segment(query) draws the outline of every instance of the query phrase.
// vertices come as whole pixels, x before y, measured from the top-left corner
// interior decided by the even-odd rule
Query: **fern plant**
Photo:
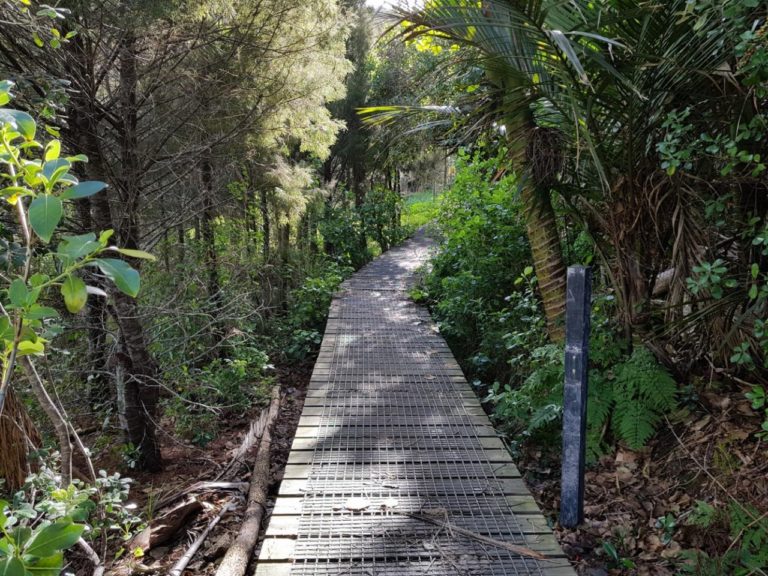
[[[631,449],[640,449],[655,432],[658,424],[665,414],[675,409],[677,405],[677,389],[675,381],[646,348],[638,346],[628,360],[616,368],[613,389],[613,396],[615,404],[613,416],[613,427],[615,434],[625,442]]]

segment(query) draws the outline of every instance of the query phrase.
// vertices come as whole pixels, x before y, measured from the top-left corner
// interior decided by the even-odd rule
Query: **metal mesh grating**
[[[542,575],[538,561],[491,547],[404,514],[437,514],[454,525],[512,543],[526,544],[526,538],[508,497],[517,472],[510,466],[491,461],[478,436],[478,417],[463,396],[468,389],[447,347],[423,309],[408,301],[405,292],[415,270],[428,257],[428,242],[418,238],[372,262],[346,282],[333,305],[329,323],[310,389],[310,402],[304,413],[307,424],[316,427],[314,450],[307,474],[291,574],[302,576],[341,575]],[[344,507],[350,497],[363,498],[370,506],[356,513]]]

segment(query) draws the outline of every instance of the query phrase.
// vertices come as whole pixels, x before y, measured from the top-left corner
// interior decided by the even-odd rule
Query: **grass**
[[[434,196],[432,191],[426,191],[413,194],[408,196],[404,199],[401,220],[402,225],[410,230],[414,230],[428,223],[436,218],[438,214],[441,195]]]

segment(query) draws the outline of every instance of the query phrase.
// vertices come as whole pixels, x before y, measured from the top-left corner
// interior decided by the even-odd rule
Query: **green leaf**
[[[81,235],[64,237],[58,246],[57,253],[62,259],[73,262],[91,254],[101,249],[102,245],[96,241],[96,235],[91,233]]]
[[[35,355],[39,355],[43,353],[45,349],[44,343],[41,338],[35,341],[27,340],[21,341],[18,346],[18,356]]]
[[[38,576],[59,576],[63,565],[63,553],[61,552],[55,554],[38,560],[32,565],[28,563],[26,567],[27,575]]]
[[[40,48],[42,48],[44,44],[42,39],[40,37],[37,32],[33,32],[33,40],[36,46]]]
[[[17,278],[12,281],[8,291],[8,296],[11,302],[15,307],[22,308],[27,304],[28,290],[26,283],[21,278]]]
[[[16,557],[10,557],[0,561],[0,576],[25,576],[26,573],[24,563]]]
[[[39,557],[50,557],[62,550],[65,550],[76,543],[80,537],[84,529],[84,525],[76,524],[72,523],[69,519],[64,519],[45,527],[37,531],[25,546],[24,553]]]
[[[29,210],[29,218],[32,228],[45,243],[49,242],[53,234],[61,219],[63,211],[62,204],[60,199],[50,195],[42,195],[34,199],[30,205]]]
[[[46,162],[58,159],[61,149],[61,144],[59,140],[52,140],[47,144],[45,149],[44,158]]]
[[[0,340],[9,342],[13,341],[15,333],[13,326],[10,321],[5,315],[0,318]]]
[[[71,188],[64,190],[61,195],[61,199],[78,199],[91,196],[101,191],[107,187],[107,183],[96,181],[85,181],[87,182],[82,182]]]
[[[49,182],[51,185],[55,184],[71,167],[71,163],[67,160],[62,158],[57,158],[43,163],[42,174]]]
[[[748,295],[751,300],[755,300],[757,298],[758,294],[758,288],[757,284],[752,284],[752,285],[749,291]]]
[[[110,229],[101,232],[98,241],[103,247],[106,247],[108,241],[114,234],[114,230]]]
[[[4,500],[0,500],[0,531],[4,527],[7,521],[7,518],[4,513],[5,509],[7,509],[8,505],[8,502]]]
[[[33,118],[28,113],[17,110],[9,109],[0,109],[0,124],[5,123],[11,124],[12,127],[16,130],[27,140],[33,140],[36,132],[36,124]]]
[[[80,311],[86,304],[88,295],[86,285],[82,279],[73,275],[71,275],[66,278],[61,287],[61,293],[64,298],[66,308],[69,312],[74,314]]]
[[[139,273],[123,260],[113,259],[97,259],[93,261],[100,269],[104,274],[114,282],[118,289],[129,296],[136,297],[140,289],[140,278]]]
[[[153,261],[156,261],[156,257],[150,253],[140,250],[121,248],[115,248],[116,251],[120,253],[133,258],[142,259]]]
[[[35,304],[30,309],[27,313],[25,317],[32,320],[37,320],[41,319],[58,317],[58,312],[54,308],[42,306]]]

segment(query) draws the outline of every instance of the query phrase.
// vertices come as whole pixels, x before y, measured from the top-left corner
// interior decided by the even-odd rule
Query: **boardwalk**
[[[417,268],[427,260],[430,242],[420,236],[378,258],[347,281],[334,303],[274,512],[271,518],[257,568],[257,576],[394,575],[515,575],[574,576],[572,570],[447,346],[424,309],[410,302],[405,291]],[[547,555],[548,561],[534,560],[456,533],[454,525],[495,539],[528,547]]]

